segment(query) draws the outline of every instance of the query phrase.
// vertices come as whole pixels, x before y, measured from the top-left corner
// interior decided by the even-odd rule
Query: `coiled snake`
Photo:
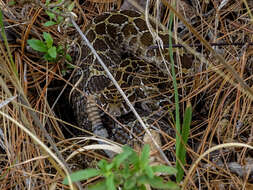
[[[153,37],[149,31],[143,15],[137,11],[123,10],[125,11],[106,13],[98,16],[89,25],[84,33],[117,81],[126,94],[130,101],[135,105],[139,104],[142,112],[151,113],[155,110],[159,110],[163,105],[167,105],[170,100],[169,96],[172,94],[173,90],[171,83],[171,78],[165,69],[161,54],[158,49],[150,49],[149,47],[154,44]],[[75,72],[73,83],[76,83],[82,75],[82,79],[78,84],[78,88],[87,94],[93,95],[97,103],[111,115],[118,117],[128,114],[130,110],[117,90],[112,83],[99,63],[85,43],[81,41],[81,62],[77,65],[81,68]],[[85,120],[83,114],[86,110],[84,98],[81,93],[75,91],[72,95],[72,102],[79,125],[84,125]],[[158,27],[158,34],[164,44],[169,44],[169,33]],[[168,50],[164,49],[162,52],[166,60],[169,60]],[[154,29],[155,23],[150,22]]]

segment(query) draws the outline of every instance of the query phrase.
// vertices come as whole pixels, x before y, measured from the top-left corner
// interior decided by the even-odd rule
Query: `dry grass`
[[[18,25],[14,28],[19,35],[17,42],[8,45],[12,56],[13,64],[4,43],[0,43],[0,86],[1,92],[0,103],[11,97],[15,97],[7,105],[1,106],[0,139],[0,189],[55,189],[66,188],[61,183],[67,169],[64,162],[70,154],[89,143],[86,139],[77,137],[91,132],[76,127],[73,117],[67,118],[60,115],[61,111],[69,109],[64,98],[57,96],[64,96],[65,85],[72,86],[61,71],[67,67],[63,59],[55,63],[48,63],[42,60],[39,53],[27,51],[27,40],[32,37],[41,38],[42,32],[47,31],[52,35],[56,44],[69,44],[69,35],[75,33],[71,27],[59,32],[57,26],[45,27],[41,25],[49,19],[44,10],[30,3],[18,3],[10,7],[4,7],[9,3],[0,1],[1,5],[5,11],[5,20],[12,25]],[[214,42],[223,43],[245,42],[244,47],[232,45],[215,47],[216,53],[223,57],[225,63],[233,67],[244,83],[242,84],[220,60],[217,56],[209,51],[207,47],[193,47],[194,59],[191,73],[194,77],[185,76],[183,73],[180,78],[181,110],[190,100],[194,107],[193,118],[189,142],[187,148],[187,165],[185,169],[186,176],[197,159],[213,146],[236,142],[251,146],[253,141],[253,96],[250,91],[245,88],[246,83],[252,90],[253,82],[253,48],[246,44],[252,41],[252,23],[249,13],[253,5],[248,3],[248,11],[242,2],[232,1],[219,10],[219,1],[210,1],[209,5],[202,1],[193,1],[200,3],[195,9],[185,3],[179,1],[176,5],[178,11],[185,19],[194,16],[198,16],[197,23],[192,27],[210,43]],[[246,169],[251,167],[253,160],[253,149],[231,145],[231,147],[221,148],[210,153],[201,160],[189,176],[189,180],[185,189],[253,189],[252,173]],[[97,4],[96,1],[80,4],[76,4],[75,13],[79,16],[76,22],[84,28],[90,19],[104,11],[119,6],[119,2]],[[67,162],[72,170],[95,166],[98,159],[105,158],[101,152],[89,151],[82,151]],[[169,153],[172,164],[175,160],[174,148],[175,140],[171,135],[161,131],[164,141],[162,148]],[[196,38],[196,34],[188,31],[179,37],[188,44],[204,43]],[[168,9],[164,8],[164,14],[162,20],[165,24],[168,20]],[[159,128],[159,118],[154,123]],[[25,129],[29,130],[34,136],[30,135]],[[174,125],[172,119],[169,124]],[[180,27],[176,23],[174,27]]]

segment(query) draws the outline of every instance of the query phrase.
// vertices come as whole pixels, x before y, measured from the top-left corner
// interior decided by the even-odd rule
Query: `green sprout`
[[[63,47],[61,45],[57,46],[54,46],[53,41],[53,39],[49,33],[43,32],[43,35],[44,41],[43,41],[36,39],[32,39],[28,40],[28,44],[32,47],[31,48],[44,54],[43,58],[47,61],[51,62],[55,62],[61,58],[64,55],[67,61],[71,61],[71,56],[68,54],[65,55]]]
[[[168,189],[173,190],[179,189],[179,186],[175,183],[171,181],[166,182],[163,178],[156,175],[157,172],[161,172],[170,175],[175,175],[177,171],[175,168],[169,166],[161,165],[150,166],[149,155],[150,150],[149,145],[145,145],[142,151],[140,156],[132,149],[130,147],[126,146],[123,147],[123,152],[115,157],[110,164],[104,160],[99,161],[98,165],[98,169],[93,169],[91,168],[75,172],[70,175],[72,182],[75,182],[89,179],[93,177],[100,176],[102,179],[96,183],[88,187],[88,190],[105,190],[109,189],[112,190],[116,190],[118,186],[123,190],[146,190],[146,185],[149,185],[154,188],[161,189]],[[65,184],[69,184],[66,177],[63,182]]]

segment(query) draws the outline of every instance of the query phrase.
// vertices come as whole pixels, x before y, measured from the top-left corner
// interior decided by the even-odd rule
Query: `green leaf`
[[[73,1],[67,8],[67,10],[71,12],[75,6],[75,2]]]
[[[90,168],[91,169],[82,170],[75,172],[71,174],[70,173],[70,177],[72,181],[73,182],[89,179],[89,178],[100,175],[102,173],[99,170]],[[69,183],[67,179],[67,177],[65,177],[63,181],[63,184],[67,184],[68,185]]]
[[[56,59],[57,55],[56,47],[54,46],[48,49],[48,53],[50,56],[51,57],[54,59]]]
[[[138,185],[140,186],[136,186],[130,189],[127,189],[128,190],[147,190],[145,186],[146,185]],[[126,190],[126,189],[122,189],[125,190]]]
[[[124,179],[126,179],[130,177],[131,175],[129,165],[126,165],[120,172],[120,173]]]
[[[138,190],[146,190],[146,187],[143,185],[142,185],[138,187]],[[134,188],[133,190],[135,190]]]
[[[67,61],[71,62],[72,61],[72,57],[68,54],[67,53],[65,57]],[[67,68],[74,68],[72,65],[68,64],[67,63]]]
[[[75,67],[75,66],[69,63],[66,63],[66,68],[69,69],[74,69]]]
[[[95,184],[88,186],[88,190],[107,190],[106,183],[104,179],[103,181],[99,182],[98,182]]]
[[[180,143],[178,153],[178,159],[176,162],[176,167],[178,171],[176,177],[176,181],[179,182],[183,179],[184,173],[184,171],[180,164],[181,161],[182,165],[185,165],[186,153],[186,148],[185,146],[187,143],[190,131],[190,127],[192,116],[192,109],[191,105],[187,105],[184,116],[183,124],[182,129],[182,139],[183,143]]]
[[[113,190],[117,190],[116,189],[114,182],[114,175],[112,174],[106,178],[106,185],[107,189]]]
[[[131,189],[135,187],[136,187],[136,179],[137,178],[133,177],[128,179],[125,181],[123,188],[124,186],[124,189]]]
[[[51,48],[53,44],[53,40],[50,34],[46,32],[43,32],[43,37],[45,40],[46,44],[48,48]]]
[[[145,170],[146,175],[150,178],[153,178],[154,176],[154,174],[152,168],[148,165],[146,165]]]
[[[51,62],[52,61],[53,63],[54,59],[52,58],[51,57],[48,53],[44,55],[43,58],[48,61]]]
[[[148,144],[145,144],[142,151],[140,159],[141,165],[143,167],[149,163],[149,158],[150,154],[149,156],[150,149]]]
[[[46,11],[46,14],[49,16],[50,20],[56,19],[56,15],[53,13],[49,11]]]
[[[61,12],[59,9],[59,7],[54,7],[52,10],[55,12],[60,14]],[[57,20],[58,15],[55,19]]]
[[[171,175],[176,174],[177,172],[177,171],[174,167],[162,165],[158,165],[150,167],[152,168],[153,172],[158,172],[165,173]]]
[[[51,0],[46,0],[45,6],[46,4],[46,6],[49,5],[50,1]]]
[[[104,174],[105,172],[106,174],[107,169],[106,171],[106,167],[109,163],[105,160],[100,160],[97,165],[98,165],[98,166]]]
[[[115,165],[113,162],[109,164],[107,164],[105,168],[106,168],[106,172],[107,171],[113,170],[112,169]]]
[[[157,177],[157,176],[149,180],[149,184],[154,188],[165,189],[175,190],[179,190],[180,189],[178,185],[176,183],[172,182],[167,182],[165,183],[161,177]]]
[[[56,22],[52,21],[48,21],[43,24],[45,27],[49,27],[57,24]]]
[[[145,184],[149,184],[150,178],[149,177],[145,175],[140,175],[142,176],[138,176],[136,180],[136,181],[138,185]]]
[[[43,53],[47,52],[48,49],[45,43],[40,40],[35,39],[31,39],[27,41],[28,43],[31,47],[33,49],[40,52],[45,52]]]
[[[131,155],[129,155],[128,159],[130,164],[134,164],[132,165],[137,166],[139,163],[139,156],[138,155],[134,150]]]
[[[62,22],[64,18],[62,16],[58,16],[57,19],[57,23],[61,23]]]
[[[10,1],[9,1],[8,5],[11,6],[15,5],[16,3],[16,1],[12,0]]]
[[[57,46],[57,52],[59,53],[63,53],[64,51],[63,47],[64,46],[61,45]]]
[[[192,107],[191,105],[187,105],[186,110],[184,116],[182,131],[182,138],[185,144],[187,143],[190,132],[190,127],[192,119]]]
[[[132,153],[133,151],[130,147],[126,146],[123,147],[123,152],[115,157],[113,160],[113,163],[114,161],[117,169],[118,169],[121,163],[125,161]]]
[[[61,72],[61,73],[64,77],[66,74],[66,69],[62,69]]]
[[[147,176],[140,176],[139,178],[138,176],[137,182],[139,186],[142,185],[148,184],[155,188],[162,189],[166,189],[175,190],[180,189],[178,185],[176,183],[172,182],[168,181],[170,182],[164,182],[162,178],[157,176],[153,177],[155,178],[150,178]]]

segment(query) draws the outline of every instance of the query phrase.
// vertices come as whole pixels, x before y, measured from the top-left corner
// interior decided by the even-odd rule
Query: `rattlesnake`
[[[128,10],[124,11],[105,13],[96,17],[89,25],[84,33],[117,81],[126,94],[130,101],[135,105],[139,104],[142,111],[150,114],[156,110],[161,110],[161,107],[168,104],[173,91],[171,83],[171,78],[165,69],[161,54],[158,49],[150,49],[149,47],[154,44],[153,37],[149,31],[143,15],[139,12]],[[117,117],[124,116],[131,111],[100,65],[86,44],[80,40],[81,52],[81,60],[78,65],[79,69],[74,73],[73,82],[75,85],[82,76],[82,80],[78,82],[77,88],[89,95],[93,95],[98,105],[110,114]],[[85,125],[86,120],[84,114],[86,109],[85,98],[82,94],[75,90],[72,95],[72,103],[77,120],[79,125]],[[158,27],[158,33],[164,44],[169,44],[169,33]],[[169,54],[167,48],[161,51],[167,61],[169,59]],[[153,29],[156,25],[151,21]]]

